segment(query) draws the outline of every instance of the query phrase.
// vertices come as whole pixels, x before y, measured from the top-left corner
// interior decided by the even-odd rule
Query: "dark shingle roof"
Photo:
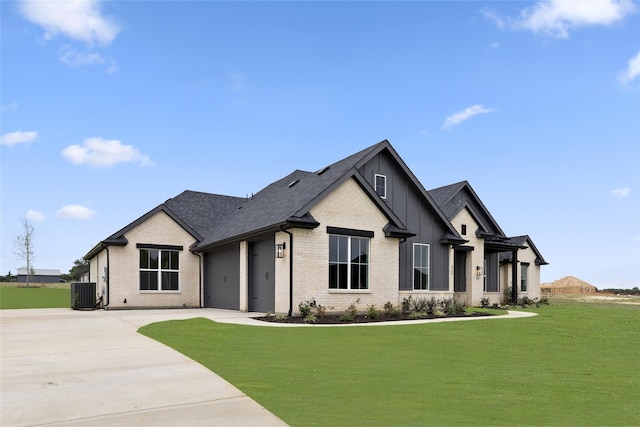
[[[469,209],[481,228],[480,232],[489,235],[493,235],[486,226],[492,226],[497,233],[495,237],[507,237],[482,201],[478,196],[467,180],[430,190],[428,192],[450,221],[465,207]],[[486,218],[490,223],[483,224],[481,219],[477,215],[481,212],[475,212],[468,202],[456,201],[455,196],[466,188],[473,199],[477,204]]]
[[[287,221],[306,222],[313,224],[314,220],[307,215],[310,208],[322,198],[326,192],[333,190],[335,186],[344,181],[356,164],[377,147],[379,143],[315,172],[297,170],[264,188],[249,199],[234,214],[229,220],[219,224],[196,246],[203,248],[235,237],[276,228],[287,223]]]
[[[284,226],[313,227],[319,225],[309,213],[310,209],[338,186],[349,179],[354,179],[391,222],[385,228],[385,232],[396,237],[407,237],[412,235],[388,206],[376,196],[374,191],[357,170],[373,156],[385,149],[389,150],[422,192],[442,220],[449,228],[454,240],[461,240],[442,212],[392,148],[388,141],[384,140],[315,172],[296,170],[285,177],[269,185],[250,198],[242,198],[191,191],[186,191],[160,205],[98,244],[87,256],[101,250],[101,245],[126,244],[125,233],[158,212],[164,211],[198,240],[194,247],[200,250],[243,237],[277,229]]]
[[[206,236],[210,233],[231,214],[246,203],[247,199],[243,198],[206,193],[187,190],[175,197],[167,200],[164,204],[168,208],[199,234],[202,236]]]
[[[546,262],[537,248],[534,244],[530,236],[526,235],[516,236],[508,238],[506,241],[507,242],[521,247],[526,246],[530,247],[536,256],[535,263],[537,265],[548,265],[548,262]],[[508,252],[500,254],[500,261],[511,261],[511,253]]]

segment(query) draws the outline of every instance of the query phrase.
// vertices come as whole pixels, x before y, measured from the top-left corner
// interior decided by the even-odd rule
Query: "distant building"
[[[61,271],[54,269],[32,269],[32,273],[29,279],[29,283],[59,283],[61,278]],[[27,283],[27,268],[17,269],[17,279],[18,283]]]

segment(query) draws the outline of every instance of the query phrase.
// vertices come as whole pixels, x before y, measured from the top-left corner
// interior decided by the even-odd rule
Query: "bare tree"
[[[30,285],[30,278],[33,273],[33,261],[35,257],[34,250],[34,228],[30,221],[24,218],[20,218],[23,226],[23,233],[18,235],[16,238],[14,246],[14,253],[22,260],[26,263],[27,277],[27,287]]]

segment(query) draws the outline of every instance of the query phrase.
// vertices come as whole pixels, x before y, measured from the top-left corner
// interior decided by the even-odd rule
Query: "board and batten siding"
[[[429,244],[431,253],[430,258],[430,290],[438,292],[447,292],[451,291],[449,264],[450,252],[448,244],[440,244],[439,240],[448,229],[434,209],[423,196],[420,190],[406,175],[404,170],[398,166],[389,153],[383,151],[375,156],[359,169],[361,173],[373,186],[375,174],[381,174],[387,176],[387,192],[385,201],[410,232],[417,234],[400,243],[399,260],[399,290],[404,291],[413,291],[413,243]]]

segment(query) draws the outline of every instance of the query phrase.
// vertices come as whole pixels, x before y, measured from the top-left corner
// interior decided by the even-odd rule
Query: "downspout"
[[[106,251],[107,253],[107,264],[106,285],[106,303],[103,308],[107,311],[110,300],[109,298],[110,292],[109,288],[110,276],[110,255],[108,245],[103,244],[102,243],[103,247]]]
[[[517,254],[518,250],[516,249],[512,251],[512,302],[516,305],[518,300],[517,289],[517,277],[518,279],[517,270],[517,265],[518,263],[517,258]]]
[[[284,229],[284,226],[280,226],[280,230],[285,233],[289,235],[289,253],[290,251],[289,260],[289,304],[288,317],[292,317],[293,307],[293,235],[288,231]]]
[[[202,278],[202,271],[203,267],[202,262],[203,260],[201,255],[197,253],[193,252],[192,253],[197,256],[198,256],[199,260],[199,308],[203,308],[202,297],[203,299],[202,290],[203,285]]]

